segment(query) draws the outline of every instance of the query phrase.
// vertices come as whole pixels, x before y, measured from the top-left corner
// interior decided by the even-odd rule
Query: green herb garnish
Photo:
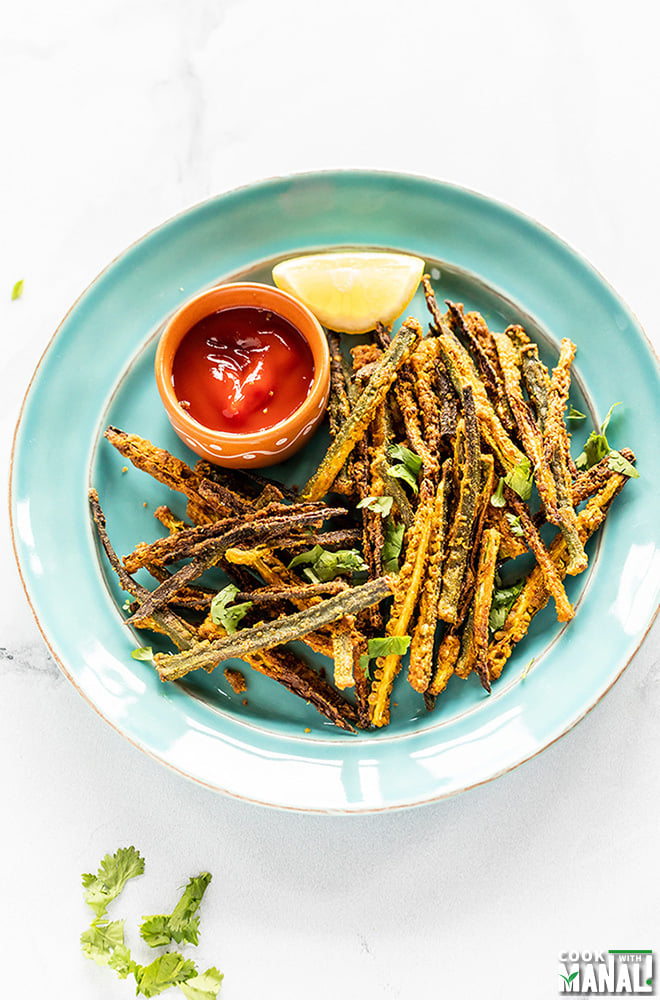
[[[567,417],[568,419],[577,420],[581,420],[586,419],[587,415],[578,410],[571,404],[569,410]]]
[[[369,661],[375,658],[392,654],[402,655],[406,653],[410,645],[411,637],[407,635],[403,636],[377,637],[368,640],[368,652],[360,657],[359,663],[361,668],[365,671],[366,675],[369,676]]]
[[[180,983],[179,987],[181,991],[188,1000],[210,1000],[217,996],[224,975],[215,967],[209,967],[205,972],[190,978],[184,983]]]
[[[385,526],[384,539],[381,559],[383,570],[386,574],[398,573],[400,569],[400,558],[405,532],[405,527],[403,523],[397,524],[389,517]]]
[[[506,500],[504,496],[504,478],[500,477],[496,491],[491,495],[490,502],[493,507],[500,508],[504,507],[506,504]]]
[[[124,920],[107,921],[96,919],[88,929],[81,934],[80,942],[83,953],[101,965],[108,965],[116,947],[124,945]]]
[[[525,533],[521,523],[520,516],[516,516],[507,512],[505,516],[509,524],[512,534],[517,537],[525,537]]]
[[[209,873],[205,872],[190,879],[171,915],[157,915],[145,917],[140,927],[140,935],[151,948],[168,944],[173,940],[179,944],[186,942],[198,945],[199,918],[196,914],[211,878]]]
[[[120,894],[129,879],[141,875],[144,871],[144,860],[134,847],[119,848],[114,855],[106,855],[103,859],[96,876],[89,873],[82,876],[82,883],[85,890],[85,900],[94,912],[97,919],[105,915],[108,904]]]
[[[145,661],[153,661],[154,655],[152,646],[144,646],[131,650],[131,656],[133,659]]]
[[[317,545],[312,549],[301,553],[290,562],[288,568],[290,569],[303,564],[308,564],[303,570],[303,575],[313,583],[329,582],[344,574],[366,570],[367,566],[359,552],[355,549],[332,551],[325,550],[322,546]]]
[[[533,479],[530,461],[526,456],[503,478],[506,483],[522,500],[527,501],[531,497]]]
[[[210,608],[211,618],[214,623],[224,628],[228,635],[234,634],[238,629],[239,624],[253,605],[252,601],[231,605],[239,589],[235,584],[228,584],[212,598]]]
[[[528,674],[532,666],[535,661],[535,657],[532,657],[522,671],[520,677],[521,681],[524,681]]]
[[[357,509],[365,508],[370,510],[375,513],[379,513],[383,516],[388,516],[391,512],[393,504],[393,497],[386,495],[381,496],[368,496],[361,500],[357,505]]]
[[[124,940],[124,920],[108,921],[105,916],[107,905],[120,894],[128,880],[144,872],[144,860],[134,847],[122,848],[103,859],[97,875],[83,874],[82,879],[86,901],[96,915],[91,926],[82,933],[80,940],[82,952],[98,964],[112,969],[121,980],[133,975],[136,985],[136,994],[153,998],[173,986],[178,986],[187,1000],[215,1000],[224,977],[214,966],[199,974],[194,962],[178,952],[166,951],[146,965],[135,962]],[[143,938],[152,948],[166,945],[173,941],[198,944],[199,919],[197,911],[211,877],[208,872],[190,879],[172,913],[144,918],[140,931]]]
[[[137,966],[134,971],[137,987],[137,992],[146,997],[156,996],[172,986],[180,984],[193,977],[196,973],[196,968],[193,961],[185,958],[178,952],[167,952],[153,960],[148,966]]]
[[[608,455],[611,449],[606,436],[606,433],[614,408],[622,403],[614,403],[610,408],[601,426],[599,432],[592,431],[585,444],[584,449],[576,461],[576,467],[580,469],[588,469],[595,465]]]
[[[496,585],[493,594],[489,616],[489,627],[492,632],[496,632],[503,627],[510,611],[516,599],[521,592],[524,586],[524,580],[512,585],[506,587],[502,585],[498,577],[496,577]]]
[[[11,295],[11,301],[15,300],[21,297],[23,293],[24,287],[24,280],[20,279],[14,284]]]
[[[609,453],[608,465],[611,470],[617,472],[621,473],[632,478],[639,478],[639,473],[635,467],[619,452],[612,449]]]
[[[393,459],[397,460],[396,464],[391,465],[388,469],[388,475],[401,479],[410,486],[414,493],[418,493],[418,478],[422,465],[422,459],[412,451],[404,446],[397,444],[389,445],[388,454]]]

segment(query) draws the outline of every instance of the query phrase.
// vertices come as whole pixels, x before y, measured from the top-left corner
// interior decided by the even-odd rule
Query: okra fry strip
[[[330,427],[330,434],[334,438],[349,415],[351,407],[348,395],[348,381],[340,346],[340,336],[328,330],[326,334],[328,342],[330,358],[330,394],[328,406],[328,415]]]
[[[469,385],[463,391],[463,402],[465,433],[465,460],[460,471],[460,481],[458,503],[448,543],[448,552],[443,575],[442,587],[437,612],[439,618],[451,624],[456,622],[468,557],[473,526],[481,484],[481,460],[479,430],[472,391]]]
[[[440,349],[445,368],[458,394],[462,395],[463,389],[469,386],[472,390],[482,435],[484,439],[496,454],[507,472],[519,465],[525,457],[506,432],[488,396],[469,355],[452,332],[448,330],[439,337]]]
[[[428,554],[428,548],[433,526],[434,496],[432,491],[420,491],[422,498],[417,508],[413,525],[408,532],[405,560],[398,577],[395,582],[393,607],[386,631],[387,636],[394,637],[405,636],[417,604],[418,595],[424,578]],[[394,680],[401,666],[401,655],[394,653],[376,659],[375,679],[369,697],[372,724],[380,728],[389,722],[391,692]]]
[[[452,382],[442,366],[438,363],[437,370],[437,377],[440,405],[439,421],[440,425],[439,431],[441,440],[446,438],[451,439],[456,431],[459,409],[459,402]]]
[[[252,668],[273,679],[310,704],[320,713],[340,728],[354,733],[354,727],[350,724],[357,719],[355,709],[318,674],[314,670],[288,650],[278,647],[273,649],[256,651],[246,655],[245,660]]]
[[[354,686],[355,681],[353,672],[354,664],[354,651],[353,628],[347,624],[343,624],[333,636],[334,682],[337,688],[342,689]]]
[[[186,523],[175,515],[167,505],[160,505],[154,512],[154,516],[172,535],[186,527]]]
[[[507,434],[480,378],[474,363],[468,352],[453,333],[440,313],[427,275],[424,287],[427,304],[434,320],[432,328],[438,336],[439,349],[446,372],[452,383],[457,394],[462,397],[463,389],[467,386],[471,387],[483,438],[498,456],[507,473],[520,464],[524,456]]]
[[[232,512],[206,500],[200,495],[198,489],[202,476],[167,451],[156,447],[149,441],[134,434],[129,434],[109,425],[104,434],[107,440],[126,458],[137,468],[146,472],[158,481],[172,489],[185,495],[193,504],[205,521],[212,521]]]
[[[528,393],[536,411],[537,423],[542,435],[544,454],[555,482],[557,502],[557,521],[566,540],[571,558],[568,573],[572,576],[586,568],[587,556],[577,534],[574,496],[572,483],[574,466],[571,458],[568,437],[563,416],[570,386],[570,368],[575,352],[575,347],[568,339],[562,339],[559,360],[550,380],[546,367],[539,361],[537,345],[530,343],[521,348],[521,360],[523,377]]]
[[[437,373],[439,354],[439,346],[437,338],[426,338],[418,344],[411,357],[409,365],[416,378],[415,389],[423,427],[422,441],[425,452],[420,453],[425,461],[425,474],[436,485],[440,466],[439,455],[441,443],[440,428],[440,410],[438,406],[437,383]]]
[[[433,698],[437,697],[446,687],[455,670],[456,663],[460,652],[461,645],[459,637],[454,633],[449,631],[442,641],[438,651],[435,670],[426,694]]]
[[[609,478],[615,474],[615,470],[610,467],[608,454],[600,462],[588,469],[579,473],[572,486],[572,503],[576,507],[602,489]],[[619,453],[630,462],[634,463],[635,457],[632,451],[627,448],[622,448]]]
[[[518,351],[506,333],[495,333],[494,337],[497,348],[507,396],[513,413],[515,417],[526,454],[531,463],[537,488],[545,509],[548,520],[555,524],[560,523],[557,505],[557,495],[555,481],[544,451],[544,442],[540,431],[532,415],[531,410],[522,393]]]
[[[569,463],[570,451],[567,433],[563,415],[566,407],[570,386],[570,369],[576,349],[570,340],[564,338],[561,342],[559,359],[550,379],[548,395],[548,411],[544,432],[544,450],[556,483],[558,511],[558,522],[565,538],[570,558],[567,570],[568,575],[576,575],[586,568],[588,560],[583,546],[578,538],[576,517],[572,497],[572,471]]]
[[[437,622],[437,607],[442,581],[442,566],[446,548],[451,470],[451,460],[447,459],[443,466],[442,477],[437,491],[433,515],[433,529],[430,542],[427,573],[420,601],[419,615],[411,642],[408,681],[415,691],[424,693],[428,687],[433,668],[433,655],[434,639]]]
[[[382,456],[376,458],[373,464],[375,469],[383,484],[383,492],[388,496],[392,497],[404,524],[408,528],[412,525],[414,517],[413,510],[407,495],[397,479],[389,474],[389,466],[386,459]]]
[[[543,430],[546,458],[549,462],[553,455],[562,450],[562,441],[566,433],[566,429],[563,415],[567,404],[570,385],[570,369],[576,353],[576,347],[568,338],[562,338],[560,345],[560,353],[559,358],[550,378],[548,390],[548,403],[547,416]]]
[[[497,529],[492,528],[483,530],[473,608],[473,641],[475,652],[475,662],[474,666],[486,691],[490,692],[490,677],[488,667],[489,616],[492,600],[500,537]]]
[[[551,596],[547,588],[546,578],[538,565],[533,568],[509,613],[502,629],[496,632],[488,650],[488,666],[491,679],[498,679],[515,645],[527,632],[534,616],[545,607]],[[605,519],[611,502],[629,478],[616,472],[605,484],[601,491],[589,500],[586,506],[578,515],[577,519],[579,536],[583,544],[601,525]],[[549,548],[549,555],[555,566],[560,577],[565,576],[569,558],[566,541],[559,532]]]
[[[504,492],[508,505],[519,518],[521,527],[524,533],[524,539],[529,549],[533,554],[544,577],[547,589],[554,599],[558,621],[563,622],[571,620],[574,616],[574,610],[568,599],[560,576],[554,563],[533,522],[526,505],[521,502],[513,490],[506,486]]]
[[[410,372],[406,372],[405,377],[401,375],[394,384],[394,392],[403,420],[407,436],[411,449],[422,459],[425,479],[431,485],[437,473],[438,465],[437,456],[432,453],[428,446],[423,433],[420,408],[417,390]]]
[[[139,569],[155,562],[165,565],[182,560],[190,554],[192,547],[206,540],[217,537],[235,528],[243,523],[242,519],[233,518],[219,520],[213,523],[190,527],[183,525],[166,537],[160,538],[151,543],[140,542],[132,552],[122,559],[127,572],[135,574]]]
[[[300,500],[319,500],[328,492],[347,458],[357,443],[363,436],[379,404],[383,402],[396,376],[397,371],[407,360],[421,332],[421,328],[416,320],[408,319],[402,326],[386,352],[378,363],[374,372],[363,390],[357,398],[349,416],[332,442],[321,464],[301,492]]]
[[[266,604],[286,600],[292,602],[304,602],[313,597],[326,596],[332,596],[343,592],[349,588],[349,584],[339,580],[323,583],[302,585],[294,587],[282,586],[270,586],[247,591],[240,591],[235,595],[234,602],[240,602],[251,601],[257,604]]]
[[[332,688],[325,678],[292,652],[283,647],[276,647],[270,650],[259,650],[245,655],[243,659],[253,669],[276,681],[284,687],[310,704],[319,712],[340,728],[350,731],[355,731],[350,722],[356,721],[357,714],[353,706],[340,694]],[[227,634],[224,629],[207,618],[200,630],[200,635],[212,639],[221,638]]]
[[[225,555],[228,565],[248,566],[255,570],[267,584],[274,588],[283,587],[294,589],[300,588],[300,580],[272,551],[263,547],[252,549],[228,549]],[[312,650],[332,658],[332,639],[327,630],[312,632],[305,636],[303,640]],[[300,611],[320,602],[321,598],[317,595],[312,597],[292,597],[291,601]]]
[[[464,680],[468,677],[476,663],[476,650],[474,638],[474,609],[472,604],[464,617],[462,626],[460,626],[460,651],[454,667],[454,674]]]
[[[467,344],[475,361],[485,387],[505,428],[509,431],[513,429],[515,425],[504,387],[500,369],[475,333],[465,317],[462,305],[446,301],[454,331],[461,334],[463,339]],[[492,347],[496,351],[493,340]]]
[[[246,654],[258,650],[269,649],[297,639],[337,621],[347,615],[356,614],[363,609],[388,597],[392,591],[394,584],[387,576],[353,588],[326,601],[272,622],[261,623],[214,641],[204,640],[187,652],[172,654],[156,654],[155,663],[162,680],[175,680],[196,669],[213,670],[220,662],[233,657],[242,658]]]
[[[538,347],[535,343],[529,343],[520,349],[521,370],[524,384],[535,411],[536,422],[541,434],[544,434],[548,411],[548,402],[549,380],[548,371],[545,365],[539,360]]]
[[[111,545],[106,528],[106,519],[100,504],[97,491],[90,488],[88,496],[99,539],[109,561],[119,580],[122,589],[131,595],[142,608],[150,596],[150,592],[130,576],[123,566]],[[166,607],[150,616],[159,631],[166,635],[181,649],[188,649],[195,642],[195,633],[191,627]],[[137,611],[138,619],[146,617],[143,612]]]
[[[170,601],[179,588],[187,585],[200,576],[208,569],[218,564],[228,549],[248,543],[260,542],[273,544],[287,537],[292,527],[303,527],[314,524],[339,513],[345,513],[344,508],[313,508],[307,511],[293,506],[286,508],[287,514],[279,516],[266,517],[239,525],[216,537],[207,538],[193,546],[189,553],[193,560],[186,564],[152,592],[145,601],[144,614],[151,615],[157,609]],[[131,623],[133,618],[129,618],[126,622]]]

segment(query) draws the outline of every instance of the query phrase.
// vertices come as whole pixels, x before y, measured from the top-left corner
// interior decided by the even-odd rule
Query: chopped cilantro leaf
[[[534,656],[526,665],[521,673],[520,677],[521,681],[526,678],[535,660]]]
[[[491,495],[490,502],[493,507],[500,508],[504,507],[506,504],[506,500],[504,496],[504,478],[500,477],[496,491]]]
[[[639,471],[619,452],[612,449],[609,453],[608,465],[611,470],[621,473],[632,478],[639,478]]]
[[[179,952],[166,952],[155,959],[148,966],[138,966],[135,971],[137,991],[146,997],[153,997],[163,992],[170,987],[182,983],[196,975],[196,968],[194,962],[183,957]]]
[[[254,603],[250,601],[230,606],[239,589],[235,584],[229,584],[213,596],[210,607],[212,621],[225,629],[228,635],[234,634],[237,630],[239,624]]]
[[[601,426],[599,432],[592,431],[584,446],[584,450],[577,459],[575,464],[578,469],[588,469],[595,465],[608,455],[611,450],[606,435],[606,433],[614,408],[622,404],[614,403],[610,408]]]
[[[220,989],[223,976],[216,967],[211,967],[203,973],[189,979],[184,983],[178,985],[187,1000],[213,1000],[217,995]]]
[[[142,646],[144,647],[139,647],[131,651],[131,657],[137,660],[148,661],[152,661],[154,655],[152,646]]]
[[[411,636],[400,636],[378,637],[368,640],[368,652],[360,657],[360,666],[368,674],[370,660],[375,658],[392,654],[402,655],[406,653],[410,645]]]
[[[130,974],[134,975],[139,967],[133,960],[129,948],[124,944],[120,943],[114,949],[108,963],[109,967],[115,971],[120,979],[125,979]]]
[[[365,508],[370,510],[383,516],[389,516],[393,505],[393,497],[386,495],[377,497],[373,496],[367,496],[357,504],[357,509]]]
[[[322,546],[317,545],[312,549],[301,553],[292,559],[288,567],[290,569],[303,564],[309,564],[303,571],[304,575],[313,583],[328,582],[343,574],[365,571],[367,567],[360,553],[356,549],[332,551],[325,550]]]
[[[512,534],[517,537],[524,537],[525,534],[521,524],[520,516],[516,516],[507,512],[505,515],[510,527]]]
[[[523,589],[524,584],[524,580],[510,586],[506,587],[499,585],[494,589],[489,616],[489,627],[492,632],[496,632],[503,627],[510,611],[516,599]]]
[[[505,482],[521,499],[525,501],[529,500],[532,490],[532,474],[530,462],[528,458],[524,457],[519,464],[512,469],[505,477]]]
[[[120,894],[129,879],[141,875],[144,871],[144,860],[134,847],[120,848],[112,855],[106,855],[102,861],[97,876],[88,873],[82,875],[82,883],[85,890],[85,900],[93,910],[97,918],[105,914],[108,904]]]
[[[421,458],[412,451],[404,446],[397,444],[388,446],[388,455],[398,461],[388,468],[388,475],[401,479],[410,486],[413,492],[417,493],[419,489],[418,484],[418,477],[422,464]]]
[[[401,462],[410,468],[411,472],[417,475],[422,467],[422,459],[414,452],[406,447],[399,444],[394,444],[389,446],[388,453],[391,457]]]
[[[144,918],[139,931],[142,937],[151,947],[166,945],[173,940],[180,944],[186,942],[198,945],[199,919],[196,914],[211,877],[209,873],[205,872],[190,879],[171,915],[156,915]]]
[[[402,548],[405,531],[405,527],[403,523],[397,524],[389,517],[385,526],[384,539],[381,558],[383,570],[386,574],[398,573],[400,568],[399,560]]]
[[[12,301],[17,299],[21,297],[23,293],[24,287],[24,280],[20,278],[14,285],[12,290],[11,297]]]
[[[111,921],[95,920],[89,928],[81,934],[80,940],[82,952],[100,965],[107,965],[112,957],[113,951],[119,946],[124,944],[123,920]]]
[[[613,412],[616,407],[622,405],[620,401],[611,405],[601,426],[600,431],[602,435],[605,435]]]
[[[586,419],[587,415],[578,410],[571,404],[569,410],[568,415],[568,419],[577,420],[581,420]]]

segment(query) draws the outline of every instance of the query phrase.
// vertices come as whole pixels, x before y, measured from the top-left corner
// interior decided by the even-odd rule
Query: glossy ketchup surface
[[[202,319],[186,333],[175,354],[172,373],[173,387],[180,404],[195,420],[209,428],[230,433],[253,433],[270,427],[289,416],[307,398],[314,376],[314,362],[310,347],[299,331],[284,318],[269,310],[248,306],[221,310]]]

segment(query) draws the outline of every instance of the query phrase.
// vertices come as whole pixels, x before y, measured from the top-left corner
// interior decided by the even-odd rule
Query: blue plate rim
[[[480,191],[417,173],[361,169],[329,169],[280,174],[240,185],[195,203],[148,230],[125,247],[95,276],[77,297],[61,319],[43,351],[27,386],[14,431],[10,459],[9,494],[9,515],[12,543],[20,578],[30,607],[43,639],[60,668],[82,696],[106,722],[133,745],[177,773],[209,789],[252,803],[285,810],[334,814],[376,813],[417,807],[447,798],[487,783],[529,761],[559,740],[585,717],[598,704],[622,675],[645,640],[660,610],[660,600],[651,615],[635,647],[608,685],[592,703],[551,740],[515,762],[474,783],[417,800],[358,808],[348,805],[344,808],[310,808],[274,802],[240,794],[191,774],[155,753],[150,747],[128,735],[94,703],[81,687],[54,648],[33,601],[21,560],[15,522],[13,501],[16,457],[20,442],[20,433],[31,392],[54,342],[68,319],[87,295],[117,263],[136,247],[178,221],[245,193],[262,192],[279,184],[300,182],[321,177],[334,178],[360,178],[366,181],[374,177],[427,184],[432,189],[463,194],[517,218],[528,226],[544,233],[582,266],[586,266],[628,314],[633,317],[647,352],[653,359],[657,376],[660,372],[660,361],[654,347],[635,313],[619,293],[585,255],[576,250],[560,236],[528,214]],[[404,733],[391,738],[408,738]]]

